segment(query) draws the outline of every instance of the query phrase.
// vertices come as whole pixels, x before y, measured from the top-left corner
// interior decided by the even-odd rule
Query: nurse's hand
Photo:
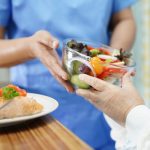
[[[68,82],[67,83],[68,77],[67,73],[63,70],[60,61],[60,59],[55,49],[58,47],[59,43],[57,39],[52,36],[49,32],[42,30],[37,32],[32,36],[30,38],[30,51],[31,49],[30,57],[33,58],[38,58],[48,69],[53,76],[65,87],[68,92],[72,92],[74,90]]]
[[[94,105],[99,109],[105,113],[120,124],[123,125],[125,124],[127,114],[128,114],[131,109],[138,105],[140,105],[144,103],[142,99],[139,95],[132,83],[130,79],[130,73],[128,73],[124,75],[122,83],[122,87],[119,87],[111,84],[104,81],[84,74],[79,76],[79,78],[85,82],[93,87],[93,89],[87,90],[79,89],[75,92],[78,94],[86,98],[87,99]]]

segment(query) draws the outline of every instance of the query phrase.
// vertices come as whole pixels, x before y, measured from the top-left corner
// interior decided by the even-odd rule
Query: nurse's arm
[[[30,41],[29,38],[23,38],[14,40],[10,40],[4,39],[5,29],[2,27],[0,27],[0,67],[10,67],[24,62],[33,58],[30,56],[29,45]]]
[[[131,8],[126,8],[128,9],[125,9],[117,13],[115,13],[112,17],[112,19],[110,25],[112,31],[112,35],[110,43],[111,46],[118,49],[123,48],[125,50],[129,50],[131,49],[134,42],[135,37],[136,33],[136,27],[134,19]]]
[[[10,40],[8,39],[4,39],[5,29],[2,27],[0,27],[0,67],[10,67],[15,65],[20,64],[24,62],[32,59],[37,58],[47,67],[50,72],[67,90],[67,91],[72,92],[73,90],[72,88],[66,81],[68,78],[67,74],[62,68],[61,64],[60,64],[58,56],[55,50],[55,47],[56,49],[58,45],[58,41],[51,35],[46,31],[39,31],[37,32],[32,36],[24,38],[14,39]]]

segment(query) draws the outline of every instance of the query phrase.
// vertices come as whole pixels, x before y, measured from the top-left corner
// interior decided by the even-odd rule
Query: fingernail
[[[40,42],[46,45],[50,44],[48,42],[44,40],[40,40]]]
[[[56,41],[52,41],[52,47],[54,50],[57,46],[57,42]]]
[[[80,80],[84,80],[84,75],[80,74],[79,77]]]
[[[68,80],[68,75],[62,75],[62,77],[64,80]]]
[[[77,95],[78,93],[79,95],[78,90],[75,91]]]
[[[76,92],[76,94],[80,95],[80,89],[78,89],[74,92]]]

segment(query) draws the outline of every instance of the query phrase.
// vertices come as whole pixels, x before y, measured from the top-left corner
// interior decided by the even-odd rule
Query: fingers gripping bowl
[[[84,82],[82,82],[79,78],[79,74],[85,74],[96,77],[114,84],[120,84],[120,81],[123,75],[130,70],[135,70],[135,64],[132,58],[132,54],[129,52],[125,51],[122,49],[119,50],[105,45],[91,42],[76,40],[68,39],[64,41],[63,50],[63,65],[66,71],[68,72],[70,79],[71,84],[76,88],[81,88],[86,89],[90,88],[90,86]]]

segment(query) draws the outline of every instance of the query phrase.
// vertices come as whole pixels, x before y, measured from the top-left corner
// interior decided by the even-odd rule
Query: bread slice
[[[43,106],[37,102],[32,98],[20,96],[19,96],[17,97],[16,97],[12,100],[5,100],[2,98],[0,98],[0,119],[11,118],[22,116],[25,116],[35,114],[41,112],[43,110]],[[4,104],[6,104],[7,102],[8,104],[1,108]]]

